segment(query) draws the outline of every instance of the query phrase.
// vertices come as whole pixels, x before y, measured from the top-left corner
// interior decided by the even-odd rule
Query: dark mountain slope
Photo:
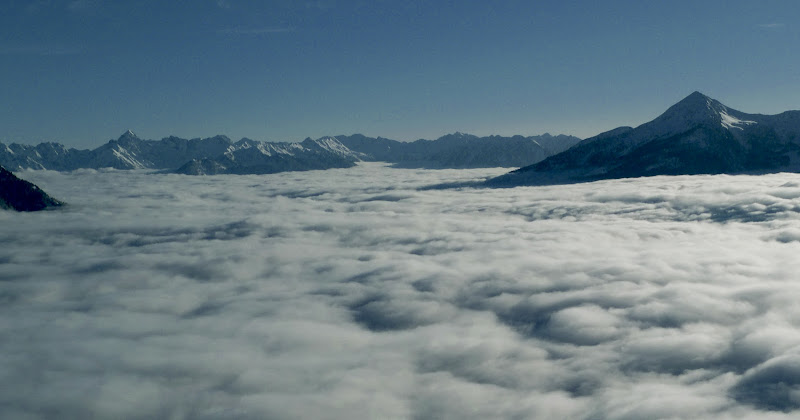
[[[37,211],[52,207],[57,207],[63,205],[63,203],[51,197],[34,184],[20,179],[4,168],[0,165],[0,209],[11,209],[19,211]]]

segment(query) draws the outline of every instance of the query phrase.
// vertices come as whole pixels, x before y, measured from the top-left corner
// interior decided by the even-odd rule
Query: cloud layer
[[[255,176],[194,177],[116,171],[28,172],[20,174],[71,205],[64,210],[32,214],[0,213],[0,417],[17,418],[521,418],[789,418],[800,405],[800,258],[800,175],[659,177],[561,186],[506,189],[419,189],[429,184],[466,182],[500,174],[505,170],[407,170],[368,163],[355,168]]]

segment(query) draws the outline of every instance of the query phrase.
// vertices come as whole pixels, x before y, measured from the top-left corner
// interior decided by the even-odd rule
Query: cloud
[[[71,204],[62,210],[30,214],[0,212],[0,382],[14,385],[0,387],[0,418],[207,418],[792,418],[800,407],[800,341],[797,279],[800,223],[800,175],[658,177],[558,186],[499,189],[424,189],[434,183],[466,183],[503,173],[504,169],[448,170],[396,169],[368,162],[355,168],[252,176],[193,177],[132,171],[25,172],[22,176]]]

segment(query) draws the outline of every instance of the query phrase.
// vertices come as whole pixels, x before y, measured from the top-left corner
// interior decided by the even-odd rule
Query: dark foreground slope
[[[710,174],[797,171],[800,153],[800,111],[789,111],[776,115],[747,114],[727,107],[719,102],[698,92],[694,92],[655,119],[636,128],[622,127],[585,140],[568,150],[537,163],[487,181],[487,185],[500,187],[582,182],[604,179],[666,175]]]
[[[19,211],[37,211],[52,207],[57,207],[63,205],[63,203],[51,197],[34,184],[20,179],[4,168],[0,165],[0,209],[11,209]]]

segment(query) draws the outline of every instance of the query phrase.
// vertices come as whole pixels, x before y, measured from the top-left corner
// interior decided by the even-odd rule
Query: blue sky
[[[654,117],[696,89],[744,112],[771,113],[800,108],[800,2],[792,0],[732,1],[372,1],[255,1],[231,0],[154,1],[69,0],[5,1],[0,6],[0,142],[58,141],[73,147],[95,147],[131,128],[142,138],[205,137],[217,134],[275,141],[297,141],[307,137],[359,133],[405,140],[436,137],[456,131],[485,135],[561,133],[587,137],[621,125],[638,125]]]

